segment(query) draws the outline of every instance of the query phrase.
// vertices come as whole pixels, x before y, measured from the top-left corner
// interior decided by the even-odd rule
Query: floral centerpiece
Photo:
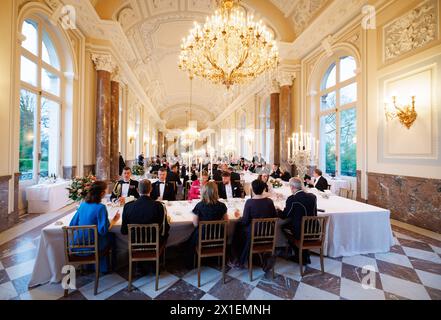
[[[143,176],[145,174],[145,170],[143,166],[138,165],[134,165],[132,168],[132,171],[133,175],[138,176]]]
[[[278,179],[275,180],[271,179],[270,182],[275,189],[280,188],[283,186],[282,182]]]
[[[72,182],[69,188],[66,189],[69,191],[69,198],[75,202],[80,202],[84,200],[92,185],[96,180],[96,177],[92,175],[88,175],[90,176],[82,177],[75,177]]]

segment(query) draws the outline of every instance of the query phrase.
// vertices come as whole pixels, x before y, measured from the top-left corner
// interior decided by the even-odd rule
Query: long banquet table
[[[324,198],[316,190],[312,190],[317,196],[318,208],[326,211],[318,214],[330,216],[325,247],[325,254],[330,257],[352,256],[361,254],[389,252],[390,248],[394,243],[390,221],[390,211],[373,206],[332,195],[328,198]],[[32,276],[29,285],[31,287],[49,282],[60,282],[62,278],[61,270],[64,265],[63,240],[62,226],[68,226],[74,212],[58,221],[44,228],[41,232],[41,238]],[[170,226],[170,235],[166,246],[173,246],[185,242],[190,236],[194,229],[192,223],[192,210],[198,201],[178,201],[166,203],[167,211],[171,219]],[[225,201],[230,219],[230,226],[229,230],[230,240],[237,220],[233,215],[236,209],[242,212],[246,199],[240,199]],[[121,219],[111,230],[116,234],[117,242],[117,253],[119,257],[127,257],[127,236],[121,235],[120,230]],[[291,194],[289,189],[285,184],[282,188],[273,190],[272,196],[276,206],[284,209],[286,198]],[[109,204],[108,209],[110,220],[119,210],[122,214],[122,207],[114,207]],[[277,240],[278,246],[286,246],[286,241],[279,228]],[[282,220],[279,225],[283,224]]]

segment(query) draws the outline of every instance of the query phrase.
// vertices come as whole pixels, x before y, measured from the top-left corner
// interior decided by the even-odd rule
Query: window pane
[[[321,109],[322,111],[336,108],[336,93],[335,91],[321,97]]]
[[[35,125],[34,120],[37,99],[36,95],[24,90],[21,90],[20,97],[20,136],[19,159],[19,171],[21,174],[20,180],[31,180],[33,177],[33,165],[34,143],[34,134],[35,130],[34,125]]]
[[[37,56],[38,54],[38,24],[35,22],[31,20],[25,20],[22,27],[22,35],[26,37],[26,38],[22,43],[22,47],[26,49],[32,53]]]
[[[336,67],[335,63],[333,63],[326,72],[322,82],[321,89],[321,90],[325,90],[332,87],[336,85]]]
[[[320,140],[321,150],[321,161],[324,161],[326,166],[325,171],[328,175],[335,176],[336,174],[336,114],[335,113],[328,115],[321,117],[321,122],[320,126],[321,136]]]
[[[37,66],[35,63],[28,59],[22,56],[21,59],[21,71],[20,69],[21,76],[21,80],[35,86],[37,85]]]
[[[355,177],[356,175],[357,164],[356,157],[356,149],[356,108],[351,109],[342,111],[340,115],[341,119],[340,136],[340,148],[341,170],[341,175]]]
[[[42,52],[42,59],[47,63],[58,70],[60,69],[60,66],[58,56],[54,45],[47,32],[43,31]]]
[[[356,63],[354,58],[350,56],[345,57],[341,58],[340,63],[340,82],[347,80],[356,76]]]
[[[357,83],[354,83],[350,85],[341,89],[340,94],[340,105],[342,106],[347,104],[352,103],[357,101]]]
[[[55,95],[59,96],[60,92],[60,81],[59,77],[51,73],[45,69],[42,69],[42,88],[43,90]]]
[[[59,122],[59,117],[60,109],[59,104],[47,99],[42,98],[41,117],[41,151],[40,172],[40,176],[45,177],[58,173],[58,166],[57,166],[59,155],[59,137],[60,133]]]

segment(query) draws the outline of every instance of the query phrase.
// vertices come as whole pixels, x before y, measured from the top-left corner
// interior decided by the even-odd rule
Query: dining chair
[[[304,216],[302,219],[301,235],[299,240],[293,238],[291,239],[296,246],[299,250],[299,259],[300,273],[303,278],[304,273],[303,266],[303,250],[320,249],[320,256],[321,272],[324,273],[324,247],[326,236],[326,230],[329,217],[327,216]]]
[[[159,238],[160,229],[158,224],[140,225],[142,224],[130,224],[128,227],[128,238],[129,260],[129,272],[128,291],[132,291],[132,285],[133,263],[136,262],[143,262],[154,261],[156,265],[155,291],[158,291],[159,283],[159,279],[160,257],[163,256],[163,262],[165,266],[165,242],[161,244]]]
[[[95,274],[94,295],[97,295],[99,279],[99,272],[100,274],[99,265],[100,257],[106,257],[111,256],[112,250],[109,248],[100,254],[98,247],[98,234],[96,225],[90,225],[88,226],[77,226],[63,227],[64,249],[66,265],[71,265],[75,267],[92,264],[95,265]],[[67,297],[68,293],[68,289],[64,289],[64,296]]]
[[[344,188],[340,188],[339,192],[339,196],[342,197],[344,197],[348,199],[353,199],[354,191],[355,190]]]
[[[270,253],[273,257],[275,254],[276,240],[276,236],[277,230],[276,225],[278,218],[268,218],[266,219],[252,219],[251,236],[251,242],[249,256],[249,278],[252,283],[253,279],[253,274],[252,270],[253,264],[253,254],[259,254]],[[272,276],[274,279],[275,271],[275,264],[272,267]]]
[[[223,221],[209,221],[199,222],[198,231],[198,243],[196,249],[197,262],[198,274],[198,288],[202,287],[201,286],[201,259],[209,257],[222,257],[221,268],[222,266],[222,275],[223,283],[225,283],[225,270],[226,258],[227,236],[227,221],[221,220]]]

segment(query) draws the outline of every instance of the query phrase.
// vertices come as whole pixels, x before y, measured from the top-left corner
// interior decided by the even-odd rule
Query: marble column
[[[279,111],[280,103],[280,93],[278,85],[274,83],[271,89],[270,104],[270,124],[271,134],[273,138],[273,147],[271,151],[271,157],[270,162],[278,164],[280,163],[280,119],[279,115],[280,109]]]
[[[119,153],[120,149],[119,144],[119,99],[119,90],[120,90],[118,73],[117,73],[112,77],[111,84],[111,114],[110,137],[111,142],[110,153],[110,177],[112,181],[117,181],[119,177]]]
[[[158,153],[160,157],[163,155],[164,137],[163,132],[159,131],[158,132]]]
[[[280,124],[280,158],[281,166],[285,169],[289,169],[289,171],[292,171],[292,167],[288,162],[288,153],[287,140],[291,137],[293,125],[292,124],[292,87],[294,76],[290,73],[283,72],[279,74],[278,80],[280,85],[280,104],[279,108]]]
[[[95,173],[98,180],[109,181],[111,180],[110,169],[110,154],[111,138],[110,134],[111,122],[111,73],[113,72],[114,66],[110,55],[100,54],[92,54],[92,60],[94,61],[97,72],[97,87],[96,110],[96,164]]]

